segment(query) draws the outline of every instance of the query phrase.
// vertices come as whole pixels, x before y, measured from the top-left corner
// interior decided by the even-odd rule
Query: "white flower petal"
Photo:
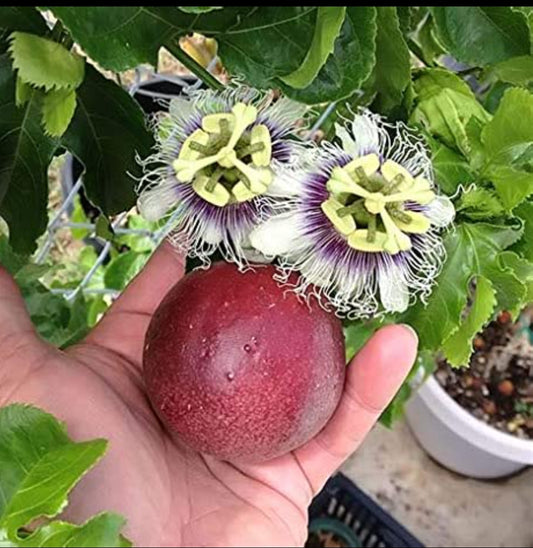
[[[393,312],[402,312],[407,309],[409,302],[409,290],[403,274],[400,269],[391,263],[384,270],[380,271],[378,275],[380,298],[384,308],[388,311]]]
[[[296,196],[300,194],[302,187],[302,180],[289,170],[280,169],[276,174],[273,180],[270,184],[265,194],[270,196],[279,197],[287,197]]]
[[[207,243],[211,245],[218,245],[222,241],[223,237],[223,232],[214,224],[206,224],[205,229],[202,235],[203,240]]]
[[[335,128],[336,136],[341,140],[342,146],[345,152],[354,157],[357,157],[359,152],[359,147],[357,146],[355,141],[345,127],[335,122]]]
[[[370,116],[362,115],[357,115],[352,122],[352,133],[355,139],[357,150],[357,155],[361,155],[366,154],[371,151],[377,153],[380,149],[380,140],[379,127]]]
[[[162,218],[177,202],[176,183],[172,181],[162,183],[143,191],[139,197],[137,203],[138,210],[147,221],[155,222]]]
[[[448,225],[453,221],[455,214],[455,210],[453,204],[449,198],[441,195],[436,197],[427,207],[426,215],[430,220],[431,224],[438,227],[444,227]]]
[[[254,229],[250,234],[249,238],[252,246],[265,255],[271,257],[278,255],[292,254],[301,244],[299,235],[298,220],[298,216],[292,212],[285,213],[272,217]]]

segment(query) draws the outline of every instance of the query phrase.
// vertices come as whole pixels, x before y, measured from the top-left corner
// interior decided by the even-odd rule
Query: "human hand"
[[[39,339],[34,330],[17,287],[6,271],[0,268],[0,406],[15,402],[31,403],[48,411],[67,423],[69,434],[75,439],[107,438],[110,442],[109,452],[99,465],[83,479],[73,493],[65,517],[78,523],[103,510],[119,512],[129,520],[125,533],[137,546],[303,546],[307,533],[307,507],[328,478],[359,445],[399,387],[414,362],[417,343],[415,334],[404,326],[387,326],[378,331],[349,365],[344,393],[336,412],[324,429],[311,441],[289,454],[259,465],[235,465],[196,453],[169,436],[151,408],[142,382],[142,353],[145,333],[153,313],[166,293],[184,274],[184,260],[167,244],[163,244],[140,275],[135,279],[84,341],[64,351],[59,351]]]

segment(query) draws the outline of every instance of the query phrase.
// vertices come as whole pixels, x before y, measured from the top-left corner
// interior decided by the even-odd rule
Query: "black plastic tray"
[[[424,546],[400,524],[356,486],[355,484],[342,474],[338,473],[327,482],[323,490],[315,497],[309,510],[310,527],[312,528],[313,521],[324,518],[332,518],[350,528],[355,534],[359,540],[360,546],[368,548],[393,548],[411,547],[415,548]]]

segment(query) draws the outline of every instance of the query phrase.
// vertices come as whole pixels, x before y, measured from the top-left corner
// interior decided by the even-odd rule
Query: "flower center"
[[[430,225],[428,218],[422,213],[407,210],[404,202],[414,202],[424,206],[436,198],[428,180],[420,176],[413,178],[405,168],[389,159],[382,164],[375,153],[354,160],[343,167],[335,167],[326,185],[330,196],[320,205],[323,211],[338,232],[347,238],[348,244],[357,250],[371,252],[386,252],[394,254],[411,249],[412,244],[408,234],[428,232]]]
[[[257,108],[240,102],[233,107],[231,112],[206,115],[202,120],[202,128],[195,131],[184,141],[177,159],[172,163],[178,180],[185,183],[191,183],[196,193],[211,204],[222,207],[230,203],[245,202],[265,193],[273,178],[273,174],[270,168],[272,153],[271,137],[268,128],[262,124],[253,125],[257,119]]]

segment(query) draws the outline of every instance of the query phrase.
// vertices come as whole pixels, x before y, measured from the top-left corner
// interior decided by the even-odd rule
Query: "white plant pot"
[[[494,428],[479,420],[464,409],[449,396],[432,375],[412,396],[406,407],[406,415],[407,421],[416,438],[430,456],[446,467],[461,474],[476,478],[499,478],[513,473],[528,465],[533,465],[533,441],[523,440]]]

